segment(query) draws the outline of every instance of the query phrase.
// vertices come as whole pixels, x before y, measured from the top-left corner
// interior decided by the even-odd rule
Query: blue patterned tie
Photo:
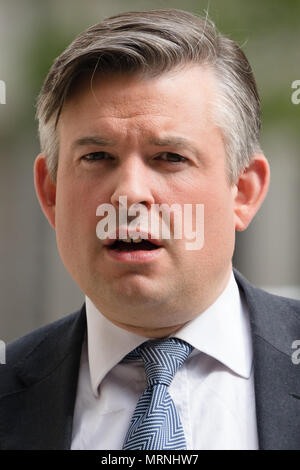
[[[150,340],[144,343],[126,356],[126,359],[136,359],[142,356],[147,378],[147,387],[138,402],[123,444],[123,450],[163,450],[167,449],[178,450],[186,449],[186,443],[183,428],[177,411],[174,403],[168,391],[168,387],[171,383],[177,371],[183,364],[193,349],[188,343],[176,338],[168,338],[160,340]]]

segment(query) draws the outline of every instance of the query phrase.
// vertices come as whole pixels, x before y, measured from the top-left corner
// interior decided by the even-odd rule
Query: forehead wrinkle
[[[124,97],[120,96],[115,96],[105,97],[101,102],[101,112],[105,107],[105,117],[110,117],[123,120],[144,116],[146,118],[151,117],[170,116],[168,99],[161,95],[158,103],[156,98],[145,96],[142,92],[134,96],[129,90],[129,96]]]
[[[185,148],[189,148],[195,153],[199,154],[199,150],[187,138],[180,136],[173,135],[161,136],[149,135],[147,131],[141,127],[143,126],[137,126],[136,130],[131,129],[130,135],[133,131],[137,139],[137,131],[141,135],[143,140],[148,144],[160,147],[166,147],[171,146],[180,149]],[[119,143],[119,139],[113,139],[107,138],[95,132],[93,134],[81,137],[77,139],[72,143],[71,148],[73,150],[79,147],[91,145],[100,146],[104,146],[108,147],[117,145]],[[128,132],[126,132],[128,138]],[[131,134],[131,138],[133,137]]]

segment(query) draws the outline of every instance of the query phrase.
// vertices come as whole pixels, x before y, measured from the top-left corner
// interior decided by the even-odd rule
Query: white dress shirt
[[[249,322],[247,309],[232,272],[228,285],[220,296],[208,309],[171,336],[182,339],[190,343],[195,349],[176,374],[169,388],[169,392],[177,408],[184,429],[188,450],[231,449],[258,449],[253,372],[252,347]],[[142,361],[121,361],[127,354],[148,339],[118,327],[106,319],[86,297],[87,327],[87,342],[83,345],[73,425],[72,449],[111,450],[120,450],[138,400],[146,386],[146,377]]]

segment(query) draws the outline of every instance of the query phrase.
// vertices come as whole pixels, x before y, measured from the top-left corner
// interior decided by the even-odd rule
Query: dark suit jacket
[[[82,343],[86,332],[86,313],[84,305],[81,310],[60,320],[39,329],[7,346],[6,365],[0,365],[0,449],[71,449],[72,425]],[[300,449],[300,365],[292,364],[292,342],[300,339],[300,301],[271,295],[250,285],[236,269],[234,273],[240,289],[244,292],[249,311],[251,324],[254,356],[255,391],[259,445],[260,449]]]

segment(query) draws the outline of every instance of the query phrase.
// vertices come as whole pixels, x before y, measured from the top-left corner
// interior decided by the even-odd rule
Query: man
[[[292,342],[300,337],[300,302],[270,295],[250,285],[232,266],[236,230],[245,230],[263,202],[269,186],[269,165],[259,146],[260,105],[254,78],[246,57],[235,43],[219,34],[211,22],[179,10],[122,13],[82,32],[53,64],[39,97],[37,110],[42,152],[36,159],[34,170],[36,191],[43,211],[56,233],[59,252],[68,271],[86,295],[86,302],[80,311],[32,333],[10,345],[7,352],[7,365],[1,368],[0,411],[0,448],[8,449],[295,449],[300,447],[300,388],[299,369],[291,360]],[[203,228],[203,243],[195,249],[187,249],[188,234],[173,236],[180,220],[170,211],[170,237],[154,236],[153,227],[144,226],[153,208],[163,204],[181,209],[192,207],[191,217],[194,233]],[[105,212],[98,208],[113,209],[118,218],[125,209],[125,219],[103,235],[98,224],[104,221]],[[138,230],[130,226],[135,206],[146,215]],[[203,206],[204,220],[199,222],[196,210]],[[163,380],[155,375],[159,367]],[[163,224],[165,213],[159,213]]]

